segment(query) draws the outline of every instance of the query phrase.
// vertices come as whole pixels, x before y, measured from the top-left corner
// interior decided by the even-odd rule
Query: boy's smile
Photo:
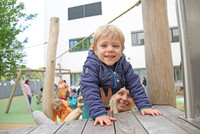
[[[122,54],[122,44],[120,42],[119,38],[115,37],[111,36],[113,35],[110,35],[106,36],[101,36],[97,42],[96,48],[94,45],[93,48],[93,49],[96,55],[97,55],[100,60],[100,61],[104,63],[112,68],[117,61],[121,58]]]

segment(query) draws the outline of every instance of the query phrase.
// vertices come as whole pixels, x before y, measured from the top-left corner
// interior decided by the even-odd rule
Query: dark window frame
[[[81,48],[82,49],[77,49],[79,48],[77,46],[75,47],[71,50],[68,52],[77,52],[90,50],[89,49],[92,43],[91,40],[92,42],[92,37],[89,38],[82,42],[83,43],[78,45],[79,47],[80,48]],[[69,39],[69,48],[73,47],[75,45],[83,39],[86,37],[79,37],[81,38],[77,38]],[[71,42],[73,42],[73,45],[71,45]],[[87,43],[87,45],[84,44]],[[81,44],[82,46],[80,47],[80,46]],[[86,46],[88,47],[85,47]]]
[[[139,37],[138,39],[138,34],[139,34],[143,33],[144,34],[144,30],[143,32],[143,30],[138,30],[140,31],[135,31],[131,32],[131,39],[132,43],[131,41],[132,46],[138,46],[145,45],[145,43],[144,39],[143,39],[143,43],[139,43],[138,41]],[[169,28],[170,32],[169,30],[170,36],[170,41],[173,42],[179,42],[180,40],[179,41],[180,37],[178,29],[178,27],[177,26],[175,27],[171,27]],[[178,30],[176,31],[177,33],[178,31],[178,37],[175,38],[174,34],[175,32],[174,30]],[[132,35],[136,34],[135,35],[135,36]],[[143,38],[144,37],[144,36],[143,34]]]
[[[77,6],[73,7],[69,7],[68,10],[68,19],[69,21],[72,20],[83,18],[95,16],[102,15],[102,3],[100,2],[96,2],[94,3],[93,3],[82,5]],[[79,10],[82,9],[82,12]]]

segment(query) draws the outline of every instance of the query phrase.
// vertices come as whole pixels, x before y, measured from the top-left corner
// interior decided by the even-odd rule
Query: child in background
[[[125,39],[123,34],[119,28],[113,25],[106,24],[100,27],[95,33],[93,37],[93,50],[89,51],[87,59],[84,64],[83,68],[83,72],[81,76],[81,85],[80,89],[82,94],[90,116],[95,120],[94,125],[100,123],[101,127],[105,124],[109,126],[111,125],[111,121],[116,121],[116,119],[108,116],[107,114],[107,110],[110,107],[104,107],[102,102],[99,88],[103,88],[106,96],[108,92],[108,88],[112,88],[112,94],[114,94],[122,88],[124,87],[129,90],[131,97],[134,101],[138,109],[142,115],[148,114],[155,115],[160,115],[161,113],[157,110],[151,109],[151,105],[141,84],[138,75],[134,72],[132,67],[130,63],[126,61],[125,55],[123,53],[124,47],[124,43]],[[126,105],[125,103],[121,103],[121,105]],[[83,116],[85,113],[83,110]]]
[[[61,119],[60,122],[63,122],[68,115],[72,112],[72,109],[68,107],[68,103],[64,100],[58,98],[54,100],[53,103],[53,110],[54,122],[58,123],[57,122],[57,114],[60,119]]]

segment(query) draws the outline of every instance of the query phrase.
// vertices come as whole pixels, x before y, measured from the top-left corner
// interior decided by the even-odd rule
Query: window
[[[170,28],[170,41],[173,42],[179,42],[179,32],[177,27],[173,27],[175,28]]]
[[[137,73],[140,79],[140,81],[142,81],[144,76],[145,77],[147,78],[146,75],[146,69],[145,68],[141,68],[139,69],[134,69],[134,73],[135,71],[136,75]]]
[[[91,37],[87,39],[83,42],[75,47],[71,50],[70,51],[70,52],[79,51],[89,50],[89,49],[92,44],[92,37]],[[79,42],[85,38],[80,38],[78,39],[70,39],[69,42],[69,46],[70,48],[77,44]]]
[[[179,81],[183,81],[183,74],[181,70],[180,71],[180,66],[175,66],[174,69],[174,76],[175,82]]]
[[[138,31],[134,32],[131,32],[132,47],[133,46],[137,46],[144,45],[144,32],[142,31]],[[178,27],[172,27],[174,28],[170,28],[170,38],[171,42],[179,42],[179,34]]]
[[[131,38],[132,42],[132,46],[135,46],[144,45],[144,35],[143,31],[138,31],[140,32],[133,32],[131,33],[131,37],[132,39]]]
[[[174,66],[174,81],[177,82],[182,82],[183,80],[183,74],[181,70],[180,71],[180,66]],[[140,79],[140,81],[142,81],[144,76],[145,77],[147,78],[146,75],[146,69],[144,68],[137,68],[139,69],[134,69],[134,73],[135,71],[136,75],[137,73]]]
[[[75,86],[79,86],[79,83],[81,79],[81,74],[71,74],[70,77],[70,85],[73,86],[71,85]]]
[[[97,3],[88,4],[74,7],[68,8],[68,20],[78,19],[81,18],[93,16],[100,15],[102,14],[101,2],[97,2]]]

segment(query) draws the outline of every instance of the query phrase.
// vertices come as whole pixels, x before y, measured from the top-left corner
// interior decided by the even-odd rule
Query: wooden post
[[[175,92],[174,87],[175,89],[174,80],[174,73],[172,61],[171,47],[170,44],[169,27],[167,13],[167,0],[142,0],[143,25],[144,25],[145,48],[146,65],[147,77],[147,86],[148,96],[152,104],[157,104],[170,105],[174,107],[176,106],[175,96]]]
[[[23,93],[26,103],[28,112],[31,114],[31,109],[27,95],[25,91],[24,84],[21,77],[20,76],[20,81],[21,89]]]
[[[59,18],[53,17],[52,19],[51,17],[50,28],[50,32],[48,44],[47,58],[46,69],[44,84],[43,91],[43,95],[42,100],[44,114],[49,118],[53,120],[53,109],[52,105],[53,97],[54,77],[55,73],[55,68],[56,60],[52,61],[52,59],[55,59],[56,55],[57,46],[59,30]]]
[[[14,94],[16,90],[17,85],[21,76],[22,70],[19,70],[18,73],[18,75],[12,90],[8,103],[6,110],[5,114],[6,113],[8,113],[10,107]]]

